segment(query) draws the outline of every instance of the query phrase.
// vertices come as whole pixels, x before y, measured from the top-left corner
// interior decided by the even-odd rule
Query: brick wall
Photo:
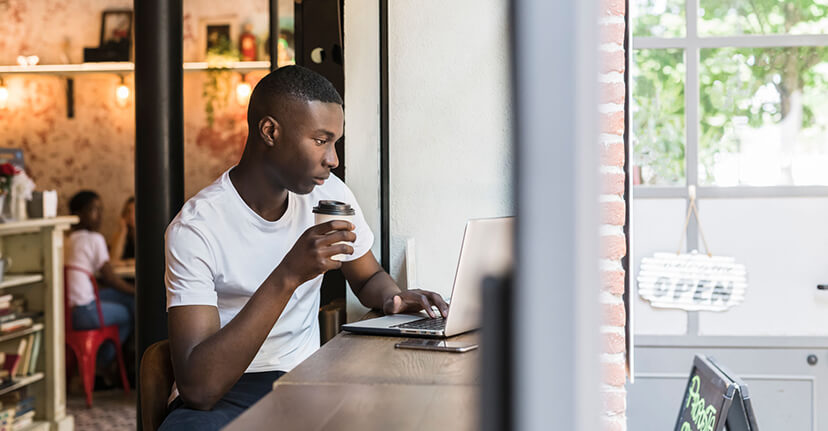
[[[601,230],[603,247],[601,264],[603,285],[601,296],[604,318],[601,330],[604,341],[602,359],[604,374],[602,394],[605,424],[604,428],[609,431],[626,431],[626,392],[624,386],[626,379],[626,350],[625,329],[626,317],[623,299],[625,275],[621,260],[626,254],[626,243],[623,227],[626,221],[626,214],[624,198],[625,185],[624,162],[625,158],[623,137],[625,126],[624,104],[626,95],[626,87],[624,82],[625,58],[623,44],[626,30],[625,19],[625,0],[602,0],[600,14],[602,64],[600,77],[601,117],[601,169],[603,188],[600,200],[603,212]]]

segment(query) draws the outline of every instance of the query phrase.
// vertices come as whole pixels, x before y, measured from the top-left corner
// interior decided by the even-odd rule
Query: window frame
[[[698,176],[699,122],[699,111],[700,93],[699,80],[700,50],[711,48],[762,48],[811,46],[828,47],[828,34],[790,35],[786,34],[758,35],[718,36],[705,37],[698,35],[698,20],[699,0],[685,0],[685,37],[638,37],[632,34],[630,50],[661,49],[684,49],[685,73],[684,91],[685,105],[685,186],[633,185],[635,198],[688,198],[688,186],[695,186],[697,198],[761,198],[784,197],[828,197],[828,185],[742,186],[720,186],[700,185]],[[636,10],[632,7],[631,14],[634,23]],[[629,82],[634,86],[634,78]]]

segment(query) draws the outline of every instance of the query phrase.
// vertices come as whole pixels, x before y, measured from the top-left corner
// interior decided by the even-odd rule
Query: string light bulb
[[[245,75],[243,74],[240,81],[236,87],[236,94],[237,100],[240,105],[246,105],[252,92],[252,88],[250,84],[246,82]]]
[[[6,109],[8,105],[8,103],[9,93],[4,81],[1,76],[0,79],[0,109]]]
[[[120,78],[120,84],[116,88],[116,93],[115,91],[117,105],[121,107],[126,107],[130,94],[129,87],[125,83],[124,77],[122,75]]]

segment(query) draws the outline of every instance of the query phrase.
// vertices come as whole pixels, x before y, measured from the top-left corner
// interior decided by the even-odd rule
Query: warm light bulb
[[[124,84],[120,84],[116,89],[116,101],[118,105],[122,107],[126,105],[130,94],[129,88]]]
[[[249,83],[243,81],[236,85],[236,95],[238,103],[243,105],[247,104],[252,91],[251,86]]]
[[[7,87],[4,86],[6,85],[2,85],[1,87],[0,85],[0,109],[5,109],[7,108],[9,93]]]

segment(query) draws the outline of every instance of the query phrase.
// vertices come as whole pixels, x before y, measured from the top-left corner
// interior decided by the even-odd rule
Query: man
[[[434,307],[445,317],[449,308],[438,294],[422,290],[401,291],[379,265],[370,250],[374,238],[350,189],[329,171],[339,165],[333,144],[343,136],[343,101],[330,82],[316,73],[295,65],[276,70],[263,78],[253,91],[248,110],[248,139],[240,162],[187,202],[166,231],[166,277],[170,346],[178,394],[161,430],[219,429],[267,393],[275,380],[312,354],[319,347],[318,308],[322,276],[326,271],[340,268],[362,304],[389,313],[424,311],[436,318]],[[320,200],[336,200],[349,203],[357,210],[352,222],[337,220],[315,226],[312,208]],[[348,255],[341,263],[330,258],[338,254]]]

